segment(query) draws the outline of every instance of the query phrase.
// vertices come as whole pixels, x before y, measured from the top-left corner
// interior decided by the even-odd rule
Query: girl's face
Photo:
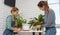
[[[14,11],[12,11],[12,15],[15,16],[19,15],[18,14],[18,10]]]

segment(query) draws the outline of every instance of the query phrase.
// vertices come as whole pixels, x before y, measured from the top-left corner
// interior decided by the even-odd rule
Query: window
[[[60,4],[59,0],[48,0],[48,3],[51,9],[52,8],[54,10],[56,18],[56,24],[60,24],[60,16],[59,5]]]

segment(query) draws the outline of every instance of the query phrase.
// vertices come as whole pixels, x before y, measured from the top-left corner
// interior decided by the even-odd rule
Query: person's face
[[[39,7],[40,10],[45,11],[45,6],[41,6],[43,7]]]
[[[12,15],[15,16],[19,15],[18,14],[18,10],[14,11],[12,11]]]

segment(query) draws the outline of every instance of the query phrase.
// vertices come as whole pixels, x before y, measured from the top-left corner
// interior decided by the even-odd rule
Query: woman
[[[13,31],[19,31],[22,30],[15,27],[16,26],[15,21],[15,17],[16,19],[19,15],[18,16],[19,9],[15,7],[13,7],[11,11],[11,14],[13,15],[9,15],[6,20],[6,28],[4,32],[3,31],[3,35],[13,35]],[[18,17],[21,18],[21,17],[22,16]]]
[[[56,35],[56,31],[55,24],[55,15],[54,11],[50,8],[49,7],[47,1],[40,1],[38,4],[39,9],[45,12],[45,16],[44,23],[43,25],[37,25],[36,27],[38,28],[42,26],[46,28],[46,30],[45,35]]]

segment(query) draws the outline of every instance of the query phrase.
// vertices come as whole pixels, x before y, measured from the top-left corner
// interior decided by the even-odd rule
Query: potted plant
[[[35,27],[37,25],[42,25],[44,20],[44,15],[40,14],[37,19],[35,16],[33,19],[29,21],[30,27],[33,27],[31,26]],[[40,28],[36,30],[40,30],[39,29],[41,30],[42,29]]]
[[[22,25],[26,23],[26,22],[25,18],[24,20],[17,20],[17,28],[22,28]]]
[[[19,14],[16,18],[15,23],[16,23],[16,27],[22,29],[23,24],[27,23],[26,22],[25,18],[24,20]]]

